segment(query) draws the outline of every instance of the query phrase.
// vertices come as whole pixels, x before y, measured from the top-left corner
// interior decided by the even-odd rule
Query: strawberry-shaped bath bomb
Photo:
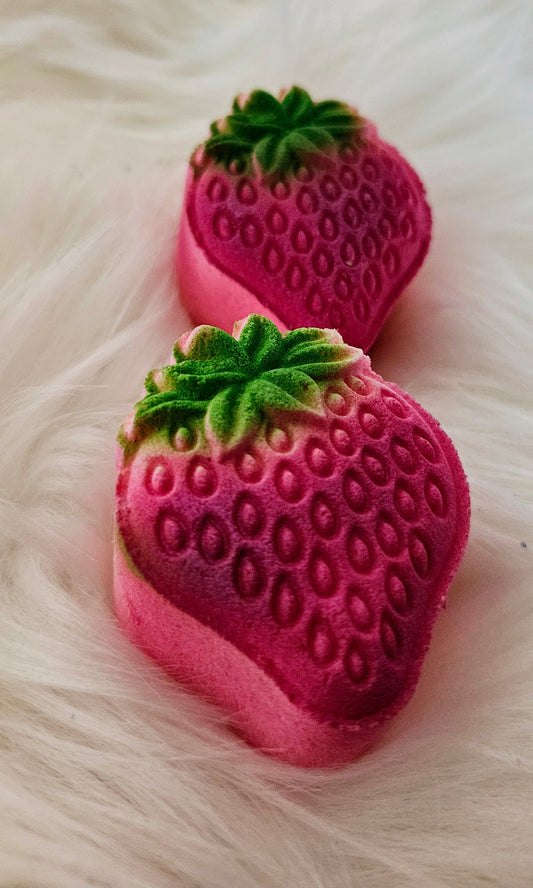
[[[463,554],[469,527],[469,497],[465,477],[453,445],[434,419],[398,387],[381,380],[362,351],[345,344],[337,331],[305,328],[282,334],[271,321],[255,314],[236,325],[233,336],[212,326],[200,326],[179,340],[174,363],[148,375],[145,394],[119,433],[116,517],[115,601],[118,618],[132,640],[173,675],[224,707],[249,742],[287,761],[306,767],[346,762],[364,751],[413,693],[434,622]]]
[[[250,312],[258,312],[272,319],[282,330],[304,325],[338,328],[345,341],[366,351],[373,342],[393,304],[422,264],[430,243],[431,215],[420,178],[397,150],[380,139],[374,126],[338,100],[314,103],[304,90],[295,86],[279,100],[263,90],[234,101],[233,113],[212,125],[210,138],[193,153],[189,169],[178,243],[178,278],[183,303],[195,321],[213,323],[231,333],[234,321]]]

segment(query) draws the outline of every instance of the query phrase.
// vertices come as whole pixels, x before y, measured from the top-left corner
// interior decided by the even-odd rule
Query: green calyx
[[[125,450],[135,449],[144,438],[156,432],[165,432],[171,440],[178,433],[182,436],[194,430],[210,431],[223,447],[231,447],[244,439],[257,435],[262,427],[285,412],[296,414],[323,413],[322,389],[332,380],[342,378],[347,370],[361,355],[360,351],[345,344],[336,331],[313,328],[300,328],[282,335],[273,323],[260,315],[252,315],[237,325],[232,336],[215,327],[205,325],[195,328],[190,335],[175,346],[174,353],[176,363],[149,374],[145,382],[146,396],[136,405],[134,445],[118,437]]]
[[[294,86],[279,100],[267,92],[260,90],[253,91],[241,109],[237,98],[233,104],[233,112],[222,121],[211,124],[211,136],[204,144],[204,152],[215,161],[227,168],[234,164],[239,172],[251,168],[254,160],[263,173],[295,173],[310,156],[320,154],[327,155],[345,145],[362,144],[362,130],[364,122],[344,103],[333,100],[314,103],[307,92],[300,87]]]

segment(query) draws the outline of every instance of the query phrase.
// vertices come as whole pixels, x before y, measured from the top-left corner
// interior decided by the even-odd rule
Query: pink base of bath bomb
[[[180,227],[178,242],[177,261],[179,272],[181,301],[196,324],[205,323],[218,327],[232,334],[235,320],[251,313],[258,313],[274,322],[281,332],[285,332],[287,327],[275,313],[258,300],[254,294],[209,261],[204,251],[200,250],[190,226],[185,210]]]
[[[170,675],[209,700],[220,705],[232,715],[234,726],[249,742],[263,751],[294,765],[309,767],[322,767],[349,762],[363,753],[373,744],[381,726],[366,725],[363,731],[357,724],[341,729],[320,722],[293,704],[270,677],[234,646],[208,627],[176,608],[137,574],[125,555],[121,544],[118,540],[115,547],[114,580],[115,610],[119,621],[132,642],[161,665]],[[210,663],[216,664],[216,669],[205,667]]]

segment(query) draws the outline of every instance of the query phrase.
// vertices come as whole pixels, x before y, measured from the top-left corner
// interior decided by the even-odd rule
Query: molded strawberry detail
[[[175,346],[175,363],[148,375],[145,395],[121,430],[116,499],[117,526],[115,599],[118,617],[134,641],[174,674],[227,708],[249,741],[299,765],[320,765],[349,760],[369,746],[380,727],[406,703],[414,690],[434,622],[463,553],[470,523],[467,482],[452,443],[432,417],[396,386],[385,382],[371,370],[369,359],[331,330],[297,329],[283,335],[270,320],[254,315],[237,325],[233,337],[217,328],[200,325]]]
[[[211,136],[191,157],[180,230],[178,252],[178,275],[182,300],[196,322],[213,322],[230,332],[235,319],[255,310],[275,321],[282,330],[301,325],[317,325],[337,328],[347,342],[367,350],[376,337],[390,309],[422,263],[430,244],[431,216],[421,180],[397,150],[380,139],[374,126],[338,100],[314,103],[306,91],[295,86],[279,100],[261,89],[234,103],[232,114],[211,126]]]

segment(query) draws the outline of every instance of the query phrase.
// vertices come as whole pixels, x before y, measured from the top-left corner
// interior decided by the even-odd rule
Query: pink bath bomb
[[[149,374],[144,395],[120,431],[116,507],[115,599],[117,616],[132,641],[181,681],[223,707],[249,743],[290,763],[305,766],[327,766],[349,761],[368,749],[384,725],[409,701],[417,682],[435,619],[460,562],[467,541],[470,508],[467,483],[455,449],[436,421],[402,390],[372,372],[368,356],[344,343],[337,331],[303,328],[282,334],[271,321],[254,314],[236,325],[233,337],[215,327],[199,326],[175,346],[175,363]]]
[[[236,319],[257,311],[274,321],[281,330],[307,325],[337,328],[346,342],[367,351],[376,337],[394,303],[422,264],[430,243],[431,215],[421,180],[397,150],[380,139],[374,126],[340,101],[313,102],[305,91],[295,86],[280,99],[258,90],[234,102],[232,114],[211,126],[211,136],[191,157],[179,234],[177,267],[181,299],[196,323],[213,323],[230,332]]]

